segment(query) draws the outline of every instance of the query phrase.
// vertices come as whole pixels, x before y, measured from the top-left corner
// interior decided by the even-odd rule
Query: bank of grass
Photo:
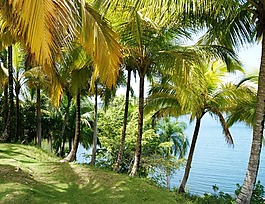
[[[85,203],[96,204],[135,203],[139,204],[144,203],[178,203],[175,198],[175,194],[164,189],[158,187],[143,179],[135,178],[131,178],[125,175],[122,175],[111,172],[93,168],[86,165],[80,165],[72,163],[60,163],[58,158],[48,154],[37,147],[15,144],[0,143],[0,203],[8,204],[9,203],[25,203],[29,204],[50,203]]]

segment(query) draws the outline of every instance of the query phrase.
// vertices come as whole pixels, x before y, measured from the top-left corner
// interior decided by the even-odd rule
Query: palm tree
[[[159,56],[165,54],[161,52],[166,45],[166,42],[171,40],[173,35],[172,30],[158,29],[155,24],[148,19],[143,16],[140,11],[135,11],[132,17],[127,21],[123,22],[119,28],[119,32],[121,33],[121,40],[125,47],[124,51],[124,55],[128,57],[130,62],[128,65],[132,69],[136,69],[138,73],[139,79],[139,98],[138,96],[139,104],[138,127],[138,135],[136,145],[134,164],[131,171],[130,175],[135,176],[140,163],[141,147],[141,143],[143,131],[143,119],[144,97],[145,77],[149,75],[150,77],[153,69],[157,66]],[[184,33],[178,32],[179,35]],[[171,61],[174,63],[174,60]]]
[[[120,147],[117,157],[117,160],[113,168],[113,170],[117,172],[119,169],[120,165],[123,155],[124,151],[125,141],[126,133],[127,123],[129,104],[129,97],[131,85],[131,76],[132,68],[131,70],[130,66],[126,65],[127,71],[127,83],[126,87],[125,104],[124,110],[123,125],[121,138]]]
[[[25,65],[25,52],[21,47],[21,45],[17,44],[16,43],[13,47],[13,56],[14,74],[15,91],[16,103],[16,120],[15,137],[15,141],[17,141],[21,139],[20,114],[20,97],[19,97],[22,86],[24,86],[26,81],[24,74],[26,70]]]
[[[184,69],[188,72],[191,62],[200,61],[198,55],[202,56],[202,52],[206,53],[206,47],[198,46],[195,49],[191,47],[172,46],[174,45],[178,45],[179,39],[190,36],[184,29],[190,26],[189,21],[174,21],[172,18],[176,8],[172,3],[166,4],[161,8],[162,3],[159,1],[125,1],[123,2],[111,1],[103,1],[108,8],[113,8],[118,11],[120,24],[117,30],[120,34],[122,43],[124,46],[124,56],[130,56],[133,60],[132,67],[135,67],[138,71],[140,84],[139,89],[139,114],[137,147],[136,150],[134,163],[131,175],[135,175],[140,162],[141,146],[142,125],[144,98],[144,80],[147,75],[151,76],[151,70],[164,67],[174,67],[176,75],[181,74]],[[223,57],[228,63],[231,58],[231,50],[224,49],[223,47],[214,46],[210,47],[212,52],[211,56],[215,55],[215,57],[218,55]],[[182,20],[181,13],[176,12],[180,19]],[[183,63],[187,66],[181,69]],[[124,17],[130,20],[121,20]],[[115,16],[115,11],[110,16]],[[108,12],[103,9],[106,14]],[[121,9],[123,13],[119,13]],[[171,4],[174,7],[170,8]]]
[[[51,85],[51,80],[44,74],[42,69],[39,67],[34,67],[29,70],[25,72],[24,72],[23,76],[26,77],[26,82],[28,86],[28,87],[36,89],[36,140],[35,140],[37,145],[40,147],[41,147],[42,136],[41,123],[41,89],[48,91],[50,91],[48,87],[51,87],[48,85]]]
[[[71,95],[75,96],[76,104],[76,120],[75,133],[73,145],[69,154],[61,161],[69,162],[73,162],[76,158],[76,154],[80,138],[80,134],[81,112],[80,113],[81,107],[80,105],[81,101],[81,95],[82,87],[84,87],[88,84],[92,74],[91,75],[92,70],[91,65],[91,56],[87,55],[84,49],[81,45],[77,43],[73,43],[71,50],[66,48],[63,54],[64,58],[58,68],[62,76],[61,80],[64,85],[65,89],[71,93]]]
[[[235,48],[246,43],[256,41],[261,41],[261,45],[262,49],[259,75],[257,96],[255,112],[255,116],[253,130],[253,137],[249,161],[245,179],[241,190],[236,200],[236,203],[249,203],[255,185],[258,172],[262,142],[263,132],[264,127],[265,93],[265,42],[264,35],[265,31],[264,26],[264,13],[265,3],[262,1],[249,0],[245,1],[241,1],[220,1],[216,2],[212,1],[207,2],[212,5],[213,11],[207,10],[209,16],[215,16],[215,20],[210,18],[209,24],[212,25],[208,36],[213,42],[213,38],[209,37],[210,35],[216,38],[219,38],[219,42]],[[215,35],[209,34],[213,31]]]
[[[98,78],[99,82],[102,76],[98,76],[98,70],[92,66],[92,57],[88,54],[83,46],[77,42],[73,42],[71,49],[66,48],[63,53],[64,59],[60,61],[58,68],[61,74],[61,81],[65,90],[71,95],[75,96],[76,102],[76,121],[76,125],[74,141],[73,145],[70,152],[67,157],[63,161],[71,162],[75,160],[80,134],[80,125],[81,121],[80,110],[81,109],[80,105],[81,95],[87,94],[89,89],[97,94],[98,94],[95,87],[94,89],[92,84],[99,83],[94,81]],[[95,119],[94,124],[95,128],[94,133],[93,152],[93,156],[92,165],[95,160],[96,147],[97,143],[97,139],[94,139],[97,137],[96,124],[97,124]]]
[[[184,157],[188,149],[189,144],[188,140],[183,131],[186,129],[186,124],[181,122],[175,121],[176,122],[170,121],[174,119],[173,118],[167,117],[162,119],[161,119],[156,126],[157,131],[160,136],[160,140],[162,144],[159,146],[165,146],[165,153],[166,151],[165,157],[166,159],[170,159],[170,157],[173,153],[174,156],[178,155],[179,160],[180,159]],[[170,168],[167,168],[166,174],[167,180],[167,186],[170,190]]]
[[[159,43],[159,39],[151,36],[155,35],[156,31],[152,24],[147,20],[142,17],[140,13],[135,12],[134,17],[130,21],[125,24],[124,29],[121,33],[122,33],[122,37],[124,41],[125,46],[129,48],[126,51],[132,60],[132,64],[131,66],[136,68],[138,72],[139,80],[139,94],[138,101],[139,99],[138,130],[138,135],[136,143],[136,149],[135,153],[134,162],[130,175],[135,176],[139,167],[140,163],[141,149],[141,145],[143,130],[143,125],[144,93],[144,86],[145,78],[151,71],[152,67],[155,63],[156,56],[159,51],[159,46],[153,47],[157,43]],[[153,41],[151,46],[150,41]]]
[[[67,104],[65,110],[63,123],[62,127],[61,136],[62,140],[60,148],[60,156],[62,157],[64,156],[65,146],[66,140],[66,136],[65,132],[67,123],[68,121],[70,108],[72,97],[69,91],[70,90],[66,91],[67,99]]]
[[[224,74],[226,70],[224,64],[219,64],[216,62],[207,64],[206,62],[203,64],[194,66],[188,79],[186,86],[186,88],[179,85],[180,83],[173,78],[173,80],[169,75],[170,82],[165,84],[165,83],[158,82],[158,86],[151,89],[152,93],[148,100],[147,109],[153,106],[159,108],[157,114],[170,114],[178,116],[185,114],[191,114],[191,121],[196,119],[196,123],[193,135],[187,162],[183,179],[178,192],[184,192],[189,175],[193,156],[200,128],[201,120],[207,112],[218,117],[223,128],[226,140],[229,144],[233,144],[233,141],[227,125],[222,114],[223,109],[222,108],[226,103],[225,99],[221,97],[218,91],[218,85],[220,84],[221,78]]]

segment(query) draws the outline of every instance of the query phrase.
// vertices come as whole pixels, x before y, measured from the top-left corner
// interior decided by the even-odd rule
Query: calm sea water
[[[233,137],[234,143],[234,147],[230,147],[226,144],[220,123],[211,118],[208,114],[202,120],[201,127],[195,150],[189,178],[187,183],[187,187],[190,193],[197,194],[202,194],[206,192],[213,192],[212,187],[214,185],[218,186],[220,190],[226,193],[233,194],[236,187],[236,183],[242,184],[245,176],[248,163],[252,139],[252,129],[242,124],[237,124],[230,128],[230,131]],[[258,178],[263,186],[265,186],[265,152],[263,147],[262,150],[261,159]],[[171,178],[171,187],[179,187],[184,171],[183,169]],[[180,120],[187,122],[188,126],[187,130],[185,132],[190,139],[191,140],[195,124],[193,123],[189,125],[188,119],[186,118]]]
[[[226,193],[233,194],[236,187],[236,183],[242,184],[245,177],[248,162],[252,139],[252,129],[242,124],[236,124],[230,129],[234,142],[234,147],[230,147],[226,144],[220,123],[211,118],[209,115],[205,115],[202,121],[201,128],[199,134],[193,159],[192,166],[187,184],[187,187],[190,193],[199,194],[209,193],[213,192],[212,187],[214,185],[218,186],[220,190]],[[263,147],[262,152],[258,178],[264,187],[265,185],[265,151]],[[89,163],[89,159],[83,156],[92,152],[88,151],[79,145],[77,157],[79,163]],[[171,188],[179,186],[184,172],[184,168],[175,174],[171,179]],[[195,123],[189,124],[188,118],[183,118],[179,120],[187,123],[188,127],[185,132],[191,142],[191,140]]]

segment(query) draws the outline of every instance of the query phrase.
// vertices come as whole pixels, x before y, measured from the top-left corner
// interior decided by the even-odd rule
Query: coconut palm
[[[23,76],[26,77],[26,82],[29,88],[32,88],[36,90],[36,143],[40,148],[41,146],[42,137],[41,122],[41,89],[46,91],[48,92],[50,91],[49,88],[51,84],[51,80],[44,74],[42,69],[39,67],[33,67],[24,73]]]
[[[140,13],[135,12],[135,18],[132,18],[132,20],[126,24],[125,29],[122,34],[123,34],[122,39],[123,38],[125,46],[129,48],[126,51],[133,60],[133,67],[137,68],[139,79],[139,104],[138,127],[138,135],[136,144],[136,148],[134,162],[130,175],[135,176],[139,167],[140,163],[141,149],[141,143],[143,131],[143,121],[144,97],[145,77],[151,74],[157,60],[159,53],[162,49],[159,45],[163,46],[163,36],[156,29],[148,20],[143,18]]]
[[[113,170],[117,172],[119,169],[121,161],[123,157],[125,142],[126,133],[127,123],[128,114],[129,106],[130,89],[131,87],[131,77],[132,69],[129,67],[131,66],[127,64],[126,66],[127,72],[127,81],[126,88],[125,103],[124,112],[123,125],[121,139],[119,151],[117,156],[117,160],[113,168]]]
[[[59,63],[58,68],[62,76],[61,80],[64,87],[75,99],[76,103],[76,121],[75,134],[74,138],[73,145],[70,152],[67,157],[63,161],[71,162],[75,160],[80,137],[81,110],[80,103],[81,105],[81,97],[82,87],[87,87],[87,85],[91,79],[92,73],[91,61],[91,57],[87,54],[85,50],[81,45],[77,43],[73,43],[71,49],[65,49],[63,53],[64,59]]]
[[[157,124],[156,127],[158,135],[159,133],[161,143],[160,146],[164,146],[165,150],[165,157],[166,159],[170,159],[170,157],[173,153],[174,156],[178,156],[178,159],[182,159],[185,155],[188,149],[189,143],[187,138],[183,131],[186,129],[186,124],[182,122],[177,121],[173,121],[173,118],[167,117],[166,118],[160,119]],[[167,168],[166,172],[167,182],[167,186],[170,190],[170,168]]]
[[[179,82],[169,76],[170,81],[162,84],[160,80],[155,87],[151,89],[152,95],[149,97],[146,109],[151,110],[153,106],[158,108],[157,114],[168,114],[178,116],[187,114],[191,114],[191,121],[196,120],[196,123],[193,135],[187,162],[183,179],[178,192],[184,192],[185,190],[186,183],[188,179],[191,167],[192,160],[199,132],[201,121],[203,117],[206,113],[210,113],[212,116],[216,116],[219,119],[224,131],[225,139],[229,144],[233,144],[232,136],[229,131],[228,127],[222,114],[222,106],[225,106],[226,100],[222,98],[217,90],[221,80],[221,76],[223,76],[226,71],[224,64],[215,62],[206,63],[199,65],[193,67],[190,73],[186,87],[180,86]]]
[[[257,98],[253,131],[253,137],[252,144],[248,166],[245,179],[240,193],[237,198],[236,203],[249,203],[256,181],[259,165],[262,140],[264,125],[264,112],[265,106],[264,102],[265,98],[265,90],[264,92],[265,78],[265,54],[264,50],[265,44],[264,35],[265,31],[264,26],[264,13],[265,3],[262,1],[254,1],[250,0],[242,1],[237,1],[217,1],[219,2],[209,1],[214,6],[211,8],[217,8],[216,10],[208,11],[210,15],[208,16],[216,16],[216,20],[212,19],[209,22],[212,26],[209,33],[208,40],[213,41],[213,38],[209,36],[219,36],[219,42],[228,44],[232,47],[236,48],[249,42],[257,41],[261,41],[262,50],[258,84]],[[211,35],[210,31],[214,31],[215,35]],[[218,15],[221,18],[217,18]]]
[[[26,70],[25,63],[26,58],[26,54],[19,44],[15,44],[14,46],[13,44],[13,56],[14,76],[14,82],[15,88],[14,86],[15,91],[16,103],[16,120],[15,137],[15,141],[17,141],[21,139],[20,137],[21,133],[20,120],[20,96],[19,98],[20,92],[22,87],[25,86],[26,80],[24,74]]]
[[[117,25],[117,30],[121,37],[121,41],[125,48],[124,51],[124,55],[132,58],[131,66],[137,68],[140,82],[139,91],[139,130],[134,164],[131,175],[135,175],[140,161],[142,126],[142,113],[144,101],[144,96],[143,92],[144,88],[144,78],[147,76],[151,76],[151,72],[160,67],[174,67],[176,76],[184,73],[184,70],[188,71],[191,62],[200,61],[198,55],[202,56],[202,53],[207,53],[204,46],[190,47],[173,46],[179,44],[179,40],[182,37],[189,37],[189,33],[183,29],[191,26],[188,21],[173,21],[178,17],[171,19],[174,10],[176,6],[170,3],[165,5],[158,1],[122,1],[124,2],[116,1],[101,1],[109,8],[115,8],[119,15],[119,20],[121,23]],[[229,51],[223,47],[213,46],[211,48],[212,53],[209,55],[213,56],[222,55],[228,63],[230,60]],[[182,20],[181,13],[177,12],[176,13]],[[115,16],[115,12],[112,12],[111,17]],[[157,11],[155,16],[153,11]],[[125,16],[125,20],[121,19]],[[170,8],[171,4],[174,7]],[[185,64],[185,67],[180,65]],[[155,4],[158,7],[154,7]]]

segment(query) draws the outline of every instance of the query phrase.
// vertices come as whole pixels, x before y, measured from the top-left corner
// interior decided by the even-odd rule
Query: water
[[[82,144],[79,143],[77,152],[76,156],[77,160],[78,163],[87,164],[89,164],[91,159],[91,158],[88,156],[92,154],[92,150],[91,148],[87,150],[87,149],[84,148]]]
[[[205,193],[213,192],[212,187],[214,185],[218,186],[220,190],[226,193],[233,194],[236,188],[236,183],[242,184],[245,177],[248,162],[252,139],[252,129],[242,124],[237,124],[231,127],[230,131],[233,137],[234,143],[234,147],[230,147],[226,144],[220,123],[211,118],[209,115],[205,115],[202,121],[193,159],[192,166],[187,184],[187,187],[190,193],[201,195]],[[258,178],[263,186],[265,186],[265,153],[263,148],[262,153]],[[89,152],[80,145],[79,146],[77,154],[77,159],[79,163],[89,163],[90,159],[85,157],[85,154],[91,154],[91,149]],[[179,187],[184,171],[183,169],[177,172],[171,179],[171,187]],[[185,132],[191,142],[191,136],[192,136],[195,124],[188,124],[188,118],[183,118],[179,120],[186,122],[189,126]]]
[[[252,129],[242,124],[237,124],[230,128],[230,131],[233,137],[234,143],[234,147],[230,147],[226,144],[220,123],[211,118],[209,115],[205,115],[202,122],[195,150],[189,178],[187,183],[187,187],[190,193],[197,194],[202,194],[206,192],[213,192],[212,187],[214,185],[218,186],[220,190],[226,193],[233,194],[236,187],[236,183],[242,184],[245,177],[250,151],[252,139]],[[265,154],[263,148],[262,150],[261,159],[258,178],[263,186],[265,186]],[[185,169],[183,169],[171,178],[171,187],[179,186]],[[191,142],[191,136],[192,136],[195,124],[193,123],[187,127],[189,128],[185,132],[189,137]],[[183,119],[187,122],[188,120]]]

